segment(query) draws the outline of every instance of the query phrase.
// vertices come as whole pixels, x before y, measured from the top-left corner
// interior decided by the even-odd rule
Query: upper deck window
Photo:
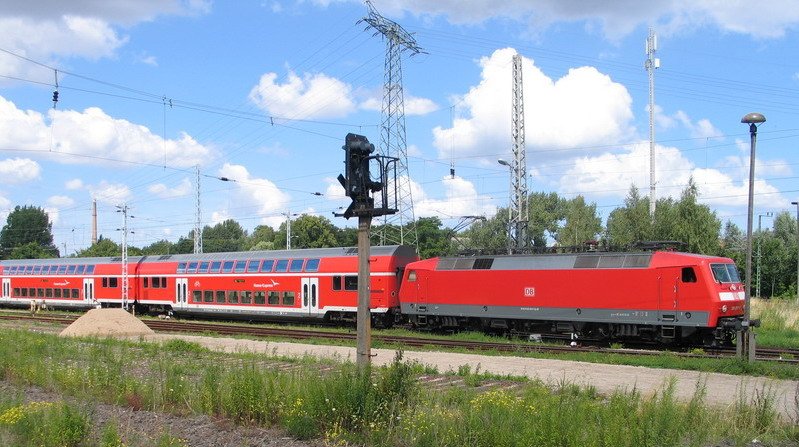
[[[197,273],[208,273],[208,269],[210,264],[208,261],[201,261],[197,271]]]
[[[277,272],[283,272],[287,271],[288,263],[289,261],[286,259],[280,259],[282,260],[278,260],[275,266],[274,271]]]
[[[36,265],[34,268],[33,274],[36,275],[40,274],[41,272],[41,266]]]
[[[186,265],[188,263],[184,262],[179,262],[177,268],[177,273],[185,273]]]
[[[241,260],[240,261],[236,261],[235,266],[234,273],[244,273],[246,268],[247,261]]]
[[[315,258],[311,259],[308,259],[305,266],[305,271],[310,272],[316,272],[319,270],[320,260],[321,259]]]
[[[260,271],[263,272],[271,272],[274,262],[273,260],[263,260]]]
[[[290,264],[289,271],[292,272],[301,272],[303,267],[304,259],[293,259]]]
[[[86,270],[86,274],[90,275],[94,274],[95,269],[95,265],[88,265]],[[52,270],[51,268],[51,272],[52,274]]]
[[[75,274],[76,266],[74,265],[69,265],[67,269],[67,273],[68,275],[72,275]]]
[[[209,273],[219,273],[221,266],[221,261],[213,261],[211,264],[210,270]]]
[[[198,267],[198,262],[189,262],[186,272],[187,273],[196,273],[197,265]]]
[[[260,260],[250,260],[249,262],[248,260],[247,271],[250,272],[258,272],[259,264],[260,264]]]
[[[234,266],[234,261],[224,261],[222,268],[222,273],[232,273]]]
[[[740,279],[737,268],[735,264],[711,264],[711,269],[715,280],[720,283],[739,283]]]

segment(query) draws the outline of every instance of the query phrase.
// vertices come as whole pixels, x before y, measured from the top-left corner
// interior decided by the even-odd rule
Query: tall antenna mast
[[[660,67],[660,60],[655,57],[657,49],[657,39],[653,28],[650,26],[648,37],[646,41],[646,51],[647,57],[644,66],[648,73],[649,89],[649,133],[650,155],[650,216],[654,217],[656,202],[655,146],[654,109],[654,70]]]
[[[513,199],[511,205],[511,221],[510,226],[512,243],[516,250],[522,251],[527,248],[528,242],[527,234],[528,226],[527,182],[525,144],[524,113],[522,64],[522,57],[518,54],[514,54],[513,61],[512,110],[512,139],[514,159],[512,169]]]
[[[199,165],[195,165],[196,173],[196,215],[194,233],[194,254],[199,254],[203,253],[202,227],[200,193],[200,174]]]
[[[382,16],[370,1],[365,1],[369,11],[368,16],[360,20],[368,24],[367,29],[373,28],[376,35],[381,34],[386,42],[381,132],[380,153],[385,156],[395,157],[399,159],[397,170],[397,184],[394,188],[388,187],[388,202],[397,204],[398,213],[384,216],[384,227],[381,232],[380,244],[398,244],[417,245],[418,237],[416,229],[414,211],[408,171],[406,133],[404,109],[404,99],[401,62],[402,51],[411,51],[411,56],[423,52],[412,35],[395,22]]]

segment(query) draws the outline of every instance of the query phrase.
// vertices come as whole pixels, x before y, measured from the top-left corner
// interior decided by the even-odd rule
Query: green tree
[[[274,229],[267,225],[260,225],[255,227],[246,244],[248,250],[271,250],[275,248],[276,242],[276,233]]]
[[[336,229],[327,217],[304,214],[291,222],[292,247],[297,248],[314,248],[333,247],[337,246]],[[283,241],[285,241],[285,224],[281,227],[283,234]]]
[[[555,237],[559,229],[559,223],[566,218],[566,207],[567,201],[553,192],[549,193],[537,192],[530,194],[528,201],[529,206],[528,211],[529,218],[528,223],[528,235],[529,239],[528,243],[535,247],[547,247],[547,236]]]
[[[52,227],[47,214],[42,208],[31,206],[16,206],[14,210],[8,215],[6,224],[0,232],[0,257],[5,258],[9,257],[15,248],[25,246],[31,243],[37,244],[40,249],[36,251],[35,247],[28,247],[17,251],[17,256],[36,253],[48,257],[57,257],[59,254],[53,242]]]
[[[357,245],[357,228],[351,227],[344,228],[338,228],[336,234],[337,242],[337,246],[344,247],[349,247]]]
[[[452,236],[452,231],[442,227],[442,221],[437,217],[428,217],[418,219],[416,223],[418,238],[418,250],[420,258],[427,258],[452,254],[452,252],[450,240]]]
[[[499,208],[494,217],[483,220],[478,220],[457,236],[458,242],[463,251],[467,251],[491,253],[498,253],[507,252],[508,244],[508,208]]]
[[[147,255],[163,255],[174,254],[176,253],[175,248],[173,244],[167,240],[160,240],[142,248],[141,250],[142,254]]]
[[[17,246],[12,249],[8,257],[10,259],[31,259],[50,258],[54,257],[52,251],[44,248],[36,242],[29,242],[26,244]]]
[[[246,233],[239,223],[232,219],[228,219],[211,227],[206,225],[203,230],[203,251],[207,253],[224,252],[243,251],[246,240]],[[193,236],[192,232],[189,236]]]
[[[649,212],[649,202],[647,198],[641,197],[637,188],[633,185],[631,187],[623,207],[613,210],[608,217],[606,233],[609,246],[617,247],[626,247],[640,241],[646,241],[650,240],[653,233],[652,222]]]
[[[105,239],[101,236],[96,243],[87,248],[76,253],[76,257],[112,257],[121,256],[121,246],[108,239]]]
[[[714,212],[706,205],[697,203],[699,192],[692,177],[687,187],[683,190],[680,200],[676,204],[675,209],[676,219],[674,233],[674,239],[687,243],[687,250],[692,253],[711,254],[717,252],[719,243],[719,234],[721,223]]]
[[[564,211],[565,221],[562,226],[558,228],[555,238],[560,246],[579,246],[588,241],[595,241],[602,230],[601,218],[597,214],[597,210],[595,202],[587,205],[583,196],[579,195],[571,200],[565,201]]]

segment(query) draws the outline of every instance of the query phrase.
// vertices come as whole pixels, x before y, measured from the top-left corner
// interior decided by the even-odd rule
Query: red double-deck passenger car
[[[301,319],[354,320],[357,312],[357,250],[353,248],[323,248],[312,249],[129,257],[127,278],[122,273],[121,258],[70,258],[27,260],[9,260],[0,262],[0,277],[2,281],[1,303],[28,306],[32,300],[55,307],[121,306],[123,298],[123,283],[127,280],[127,299],[140,310],[169,311],[181,314],[210,315],[251,319]],[[398,293],[403,266],[418,259],[413,248],[405,246],[371,247],[370,258],[371,312],[376,319],[390,323],[400,308]]]

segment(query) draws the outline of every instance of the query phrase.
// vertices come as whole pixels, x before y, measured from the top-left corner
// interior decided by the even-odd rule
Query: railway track
[[[510,353],[592,353],[647,356],[663,355],[663,350],[639,349],[621,349],[590,346],[570,346],[546,345],[528,342],[492,342],[456,340],[436,338],[414,337],[373,334],[372,341],[392,345],[422,348],[438,348],[461,349],[468,351]],[[317,330],[290,328],[279,328],[251,325],[210,323],[182,320],[142,320],[148,327],[158,332],[204,333],[233,336],[276,337],[291,340],[325,340],[343,342],[354,342],[357,338],[355,332],[334,332]],[[766,360],[786,363],[799,364],[799,349],[757,348],[755,357],[759,360]],[[68,316],[32,316],[25,314],[17,315],[0,315],[0,320],[37,321],[47,323],[69,325],[78,317]],[[678,352],[670,351],[670,355],[676,355],[687,358],[728,358],[735,355],[735,348],[713,348],[695,352]]]

